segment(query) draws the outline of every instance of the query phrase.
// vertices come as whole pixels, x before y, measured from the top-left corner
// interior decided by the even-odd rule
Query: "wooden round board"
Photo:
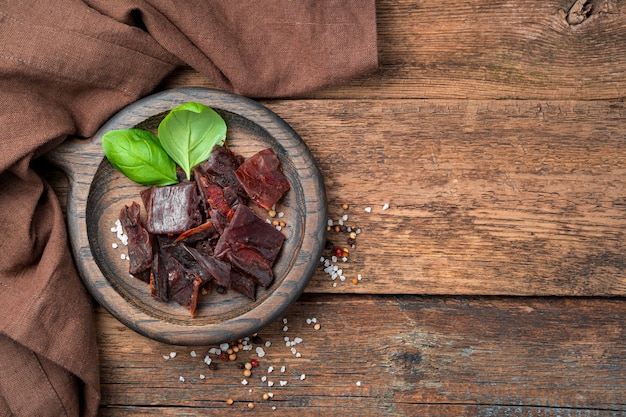
[[[68,230],[75,263],[86,287],[97,301],[125,325],[150,338],[177,345],[203,345],[235,340],[252,334],[278,318],[301,294],[314,272],[325,242],[326,224],[326,200],[323,182],[315,162],[306,145],[292,128],[275,114],[257,102],[231,93],[205,88],[179,88],[158,93],[131,104],[113,117],[89,140],[70,139],[49,154],[49,160],[64,170],[70,181],[67,206]],[[247,158],[260,150],[272,147],[277,154],[291,188],[277,205],[277,211],[283,213],[285,242],[274,267],[274,282],[266,289],[259,288],[255,302],[231,289],[224,294],[212,293],[200,296],[195,317],[191,317],[189,310],[173,302],[167,303],[151,297],[148,284],[128,274],[128,261],[121,256],[128,253],[113,230],[121,209],[135,200],[143,207],[139,193],[144,187],[131,181],[113,168],[105,157],[101,144],[102,135],[110,130],[138,127],[154,131],[167,112],[178,105],[192,101],[208,105],[222,115],[227,125],[227,143],[233,151]],[[263,219],[268,213],[254,208]]]

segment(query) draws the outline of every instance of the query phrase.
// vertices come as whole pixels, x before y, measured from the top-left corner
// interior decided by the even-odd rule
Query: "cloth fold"
[[[255,98],[286,97],[319,89],[375,70],[377,66],[375,0],[332,1],[328,0],[291,1],[281,0],[270,2],[215,0],[50,0],[44,3],[36,0],[0,0],[0,179],[0,225],[5,232],[0,239],[0,416],[96,416],[100,397],[97,344],[92,301],[83,286],[71,260],[63,216],[55,194],[32,166],[37,158],[70,136],[90,137],[116,111],[153,91],[167,75],[179,66],[188,65],[208,76],[220,88]]]

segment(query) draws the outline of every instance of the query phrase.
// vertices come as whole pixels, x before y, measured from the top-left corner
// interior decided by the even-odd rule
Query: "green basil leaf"
[[[169,155],[186,173],[187,179],[191,179],[191,171],[194,166],[208,159],[215,145],[222,145],[226,138],[226,124],[222,117],[214,110],[200,103],[189,102],[172,109],[159,125],[158,130],[158,137],[162,146]]]
[[[150,132],[139,129],[121,129],[110,131],[103,135],[102,144],[105,154],[110,163],[118,170],[132,180],[138,183],[149,186],[156,185],[169,185],[178,183],[175,163],[160,145],[158,138]]]

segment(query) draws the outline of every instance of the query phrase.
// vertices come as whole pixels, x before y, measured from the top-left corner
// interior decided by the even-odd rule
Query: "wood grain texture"
[[[363,230],[346,263],[336,262],[346,280],[334,279],[319,264],[306,292],[405,294],[553,295],[626,295],[626,161],[623,150],[626,146],[625,106],[620,102],[473,101],[436,100],[287,100],[263,102],[292,126],[308,145],[321,171],[328,198],[328,217],[336,221],[348,214],[347,223]],[[334,246],[347,246],[347,233],[327,233]],[[352,282],[360,273],[363,278],[356,286]],[[350,205],[348,210],[341,209],[344,202]],[[391,208],[381,210],[387,202]]]
[[[411,0],[381,0],[377,2],[379,72],[309,96],[321,98],[425,98],[579,100],[622,99],[626,91],[626,4],[615,0],[597,0],[582,2],[593,7],[578,24],[569,24],[567,17],[576,0],[555,0],[531,2],[516,0],[483,1],[429,0],[416,2]],[[167,87],[179,85],[210,85],[209,80],[190,70],[177,72],[163,84]]]
[[[346,264],[339,263],[348,279],[333,288],[334,281],[319,268],[307,291],[430,294],[589,295],[624,295],[626,291],[626,161],[623,150],[626,146],[626,121],[622,102],[457,101],[431,100],[302,100],[266,103],[291,124],[308,144],[320,166],[328,193],[330,217],[336,220],[345,214],[363,230]],[[357,286],[349,283],[357,273],[365,277]],[[346,243],[340,233],[336,245]],[[349,203],[349,211],[342,210],[342,203]],[[391,208],[381,210],[387,202]]]
[[[101,415],[197,415],[230,413],[246,410],[249,402],[255,403],[254,412],[265,416],[276,405],[278,415],[338,415],[357,416],[526,415],[533,416],[620,415],[625,412],[626,369],[623,355],[626,348],[626,304],[619,300],[472,298],[427,298],[412,296],[339,296],[305,296],[285,314],[288,330],[284,332],[282,319],[258,334],[267,355],[259,359],[255,353],[241,353],[235,362],[220,362],[216,370],[209,370],[203,362],[204,354],[210,346],[182,347],[166,345],[146,339],[127,329],[102,310],[98,311],[103,392]],[[261,362],[249,378],[244,378],[236,362],[243,363],[255,357]],[[283,340],[284,336],[303,339],[296,347],[301,356],[297,359]],[[315,317],[322,327],[317,331],[306,321]],[[264,391],[275,395],[270,402],[262,399]],[[162,359],[173,351],[178,354],[172,359]],[[236,402],[232,405],[225,404],[228,397]],[[267,373],[268,366],[274,366],[274,372]],[[273,387],[267,387],[267,381],[276,382]],[[289,381],[281,387],[280,380]]]

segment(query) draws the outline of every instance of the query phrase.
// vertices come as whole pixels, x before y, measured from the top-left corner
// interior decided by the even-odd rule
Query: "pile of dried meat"
[[[203,289],[210,291],[210,286],[216,286],[219,293],[232,288],[254,301],[258,285],[266,289],[273,281],[273,266],[285,239],[281,232],[260,218],[248,206],[249,201],[270,210],[291,187],[282,171],[279,160],[273,149],[265,149],[245,160],[225,146],[216,146],[207,161],[194,167],[192,180],[168,186],[154,186],[141,192],[141,197],[146,213],[142,218],[139,204],[135,202],[121,210],[120,220],[128,238],[129,273],[149,284],[152,296],[163,301],[174,301],[187,308],[195,315],[198,298]]]

